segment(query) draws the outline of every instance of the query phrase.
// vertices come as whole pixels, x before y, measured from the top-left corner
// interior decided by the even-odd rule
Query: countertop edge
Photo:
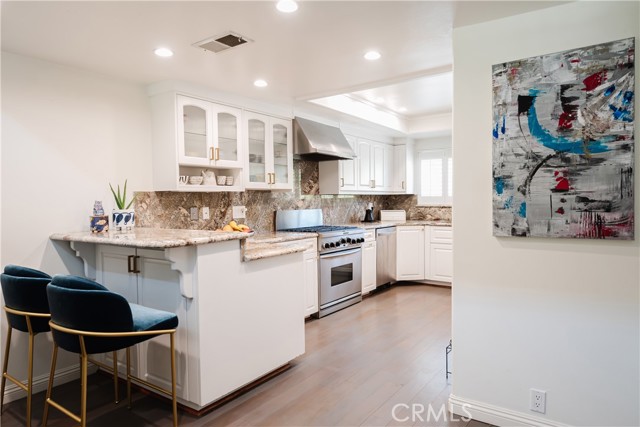
[[[236,240],[243,240],[253,236],[254,232],[249,233],[233,232],[222,232],[204,231],[202,236],[193,235],[191,236],[179,234],[197,234],[196,230],[150,229],[140,228],[135,231],[130,233],[117,233],[113,232],[105,234],[87,232],[55,233],[50,235],[49,240],[101,244],[119,246],[140,248],[159,249],[201,245]],[[136,231],[141,231],[145,236],[136,236]],[[173,236],[166,237],[170,234],[175,234]]]
[[[243,260],[247,262],[290,254],[303,252],[309,249],[313,246],[311,243],[305,243],[293,241],[293,242],[272,243],[256,244],[251,245],[245,248],[243,256]]]

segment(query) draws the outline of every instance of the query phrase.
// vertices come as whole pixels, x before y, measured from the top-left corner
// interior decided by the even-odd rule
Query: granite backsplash
[[[136,226],[143,227],[213,230],[221,227],[232,219],[232,206],[244,205],[247,209],[246,223],[258,232],[267,232],[275,230],[275,211],[286,209],[322,209],[325,223],[330,224],[357,222],[362,220],[368,203],[373,201],[375,218],[379,219],[379,210],[384,209],[406,209],[408,219],[433,220],[451,220],[451,207],[418,207],[416,195],[319,195],[318,180],[318,162],[295,160],[294,165],[294,191],[269,191],[219,192],[204,193],[198,192],[136,192]],[[192,207],[210,207],[210,219],[193,221],[188,210]]]

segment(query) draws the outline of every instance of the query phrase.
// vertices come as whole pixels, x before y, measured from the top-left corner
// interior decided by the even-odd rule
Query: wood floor
[[[227,426],[436,426],[475,427],[487,425],[440,412],[450,393],[450,381],[445,380],[445,348],[450,338],[450,288],[407,284],[392,287],[367,298],[361,303],[318,320],[309,321],[306,325],[306,354],[294,361],[291,369],[233,401],[199,418],[183,412],[179,413],[179,424],[186,427]],[[171,426],[170,404],[136,391],[132,411],[127,410],[125,402],[113,405],[110,377],[100,374],[90,376],[88,396],[88,425],[109,427]],[[26,399],[6,404],[1,420],[4,427],[25,426]],[[80,382],[76,381],[54,388],[54,397],[73,408],[78,408]],[[48,426],[72,426],[73,422],[52,408]],[[44,393],[34,395],[34,413],[32,425],[40,426]]]

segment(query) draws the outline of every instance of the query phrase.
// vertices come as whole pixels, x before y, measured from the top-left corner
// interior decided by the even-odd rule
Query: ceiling
[[[389,1],[301,1],[297,13],[284,14],[276,10],[274,1],[149,1],[59,2],[1,1],[1,32],[2,50],[113,76],[144,85],[167,80],[177,80],[202,85],[208,88],[268,102],[285,103],[347,93],[356,101],[383,98],[390,103],[385,108],[395,115],[407,118],[451,111],[451,75],[437,71],[450,69],[452,62],[452,28],[559,4],[565,2],[515,1],[511,2]],[[228,31],[239,33],[254,42],[216,54],[191,46],[196,42]],[[170,47],[175,53],[172,58],[158,58],[152,52],[158,46]],[[382,59],[367,62],[362,55],[371,48],[380,51]],[[252,83],[260,77],[268,82],[267,88],[256,88]]]

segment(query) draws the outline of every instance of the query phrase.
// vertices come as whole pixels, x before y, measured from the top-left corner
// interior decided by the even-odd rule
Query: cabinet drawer
[[[365,230],[364,237],[365,241],[370,241],[375,240],[375,230],[367,230],[366,232]]]
[[[453,243],[453,231],[452,227],[433,226],[431,229],[431,234],[430,243]]]

